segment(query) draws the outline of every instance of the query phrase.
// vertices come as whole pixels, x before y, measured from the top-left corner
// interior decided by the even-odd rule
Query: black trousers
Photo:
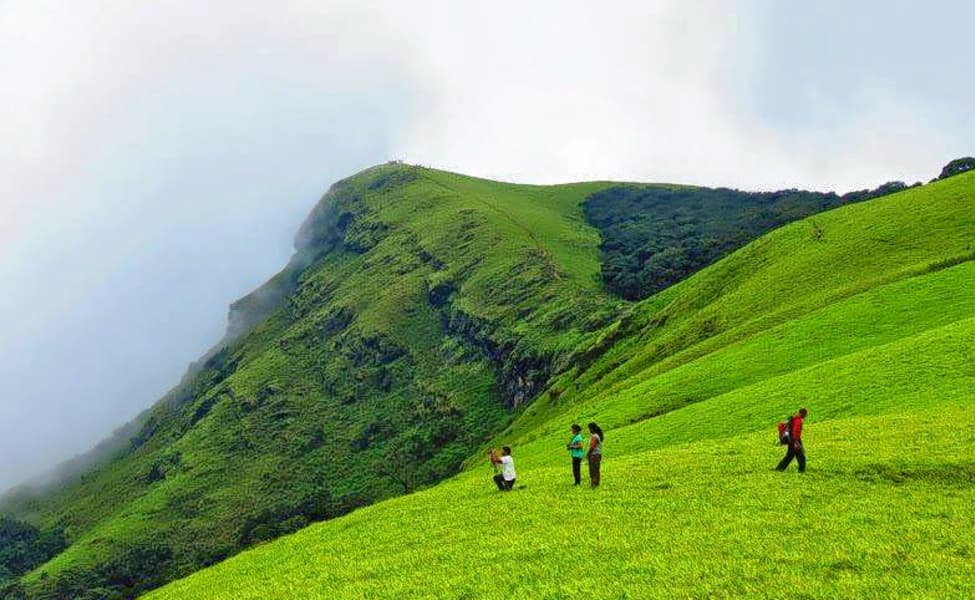
[[[515,480],[513,479],[509,481],[504,479],[502,474],[499,473],[494,475],[493,479],[499,490],[504,491],[508,491],[512,490],[515,484]]]
[[[804,472],[806,467],[806,457],[802,443],[800,441],[788,446],[787,454],[785,456],[780,462],[776,468],[780,471],[784,471],[795,457],[799,472]]]
[[[574,480],[575,485],[580,485],[581,481],[581,467],[582,457],[572,457],[572,469]]]

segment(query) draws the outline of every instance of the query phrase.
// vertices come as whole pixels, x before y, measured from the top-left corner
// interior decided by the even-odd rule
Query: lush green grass
[[[737,401],[753,409],[751,398],[761,397],[765,420],[727,419],[732,431],[766,426],[770,419],[786,414],[798,404],[807,403],[826,408],[832,400],[845,397],[840,415],[875,411],[878,405],[900,406],[907,401],[895,395],[900,384],[919,385],[919,380],[901,382],[901,377],[915,378],[911,363],[924,357],[913,355],[913,348],[925,338],[912,337],[975,316],[975,262],[968,262],[948,269],[878,287],[736,341],[693,360],[660,372],[660,364],[591,398],[559,401],[557,406],[538,405],[513,427],[515,443],[523,444],[544,434],[562,432],[566,421],[596,418],[614,428],[662,414],[661,419],[647,422],[650,427],[673,418],[676,413],[666,414],[675,408],[728,394],[737,394]],[[878,364],[873,374],[877,377],[877,397],[859,396],[840,378],[847,372],[875,360],[892,361],[894,355],[880,351],[905,345],[905,356],[889,364]],[[966,362],[971,358],[962,346],[942,355],[933,354],[932,374],[949,379],[970,377]],[[669,428],[678,436],[698,434],[692,422]],[[696,407],[690,413],[697,415],[712,408]],[[654,446],[658,441],[650,437],[645,444]],[[728,334],[717,339],[734,338]]]
[[[504,433],[504,439],[520,443],[563,429],[566,420],[597,417],[608,426],[616,427],[823,361],[892,341],[972,315],[975,248],[975,212],[971,211],[975,188],[975,178],[966,176],[828,212],[774,231],[698,274],[639,305],[615,327],[626,332],[589,367],[567,372],[553,385],[561,391],[556,401],[536,402]],[[816,384],[791,390],[797,402],[817,400]]]
[[[975,545],[965,533],[975,527],[975,253],[975,176],[963,176],[830,212],[777,230],[689,279],[636,306],[575,350],[568,370],[492,443],[514,445],[521,489],[508,495],[495,492],[481,454],[469,458],[465,472],[434,488],[381,503],[262,546],[153,593],[149,598],[486,597],[558,598],[585,594],[598,597],[798,596],[803,597],[970,597],[975,591],[970,575]],[[604,486],[597,490],[572,488],[564,449],[569,422],[597,419],[607,432]],[[782,450],[774,442],[774,424],[802,404],[811,410],[805,439],[811,465],[806,474],[772,472]]]
[[[765,433],[633,454],[608,460],[601,489],[572,488],[567,467],[531,468],[531,456],[520,457],[520,475],[529,487],[503,495],[492,489],[486,469],[418,494],[396,499],[290,536],[168,586],[148,598],[262,598],[375,597],[556,598],[587,594],[605,598],[777,596],[783,585],[793,595],[809,597],[963,597],[975,591],[969,576],[975,545],[964,533],[975,525],[975,463],[959,455],[959,449],[972,449],[971,433],[954,425],[973,416],[972,406],[944,402],[936,408],[881,417],[863,417],[810,423],[807,436],[811,465],[806,475],[770,472],[780,453]]]

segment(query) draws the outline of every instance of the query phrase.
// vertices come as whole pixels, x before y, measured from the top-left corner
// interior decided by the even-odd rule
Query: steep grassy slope
[[[593,411],[586,406],[614,401],[621,411],[606,424],[616,426],[647,417],[837,355],[888,341],[907,332],[923,330],[968,315],[972,292],[966,268],[975,258],[975,216],[972,212],[973,178],[967,176],[829,212],[782,228],[739,251],[699,275],[656,295],[609,328],[579,362],[552,386],[561,390],[556,407],[539,404],[529,408],[513,430],[537,437],[536,414],[551,422],[549,431],[561,430],[559,404],[570,414],[586,416]],[[716,350],[733,351],[732,343],[751,338],[751,346],[724,363]],[[801,321],[776,328],[805,316],[814,316],[823,322],[804,327]],[[799,400],[815,398],[815,390],[800,390]]]
[[[975,591],[970,575],[975,543],[964,533],[975,527],[975,198],[975,174],[965,174],[919,188],[833,211],[778,229],[683,282],[631,308],[572,353],[568,369],[493,442],[513,445],[522,489],[508,495],[495,492],[480,454],[472,456],[464,473],[434,488],[391,500],[273,542],[163,588],[149,598],[479,597],[672,597],[677,596],[970,597]],[[569,423],[598,420],[607,432],[604,485],[598,490],[572,488],[564,448]],[[773,424],[801,404],[810,407],[806,438],[811,467],[805,475],[771,472],[782,451],[773,441]]]
[[[110,594],[131,595],[231,555],[239,549],[450,475],[486,438],[506,425],[513,410],[542,390],[550,374],[566,368],[569,351],[613,319],[621,303],[599,287],[598,233],[585,225],[578,205],[603,183],[542,187],[509,185],[401,165],[385,165],[336,184],[298,233],[295,260],[268,284],[234,305],[227,346],[210,353],[202,366],[144,418],[140,431],[113,460],[51,495],[11,499],[8,508],[46,528],[63,527],[71,546],[22,581],[31,597],[79,597],[104,587]]]

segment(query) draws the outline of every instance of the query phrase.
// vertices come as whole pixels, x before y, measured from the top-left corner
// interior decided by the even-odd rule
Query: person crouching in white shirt
[[[514,488],[516,477],[515,469],[510,447],[504,446],[501,450],[500,456],[493,449],[489,454],[490,461],[496,465],[500,465],[501,472],[494,475],[493,479],[495,483],[500,491],[510,491]]]

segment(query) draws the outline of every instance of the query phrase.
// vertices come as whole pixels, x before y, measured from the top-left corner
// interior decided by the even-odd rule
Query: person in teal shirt
[[[577,424],[572,424],[571,429],[573,436],[566,447],[570,452],[572,460],[572,468],[575,485],[580,485],[581,481],[581,461],[585,454],[583,439],[581,435],[581,426]]]

